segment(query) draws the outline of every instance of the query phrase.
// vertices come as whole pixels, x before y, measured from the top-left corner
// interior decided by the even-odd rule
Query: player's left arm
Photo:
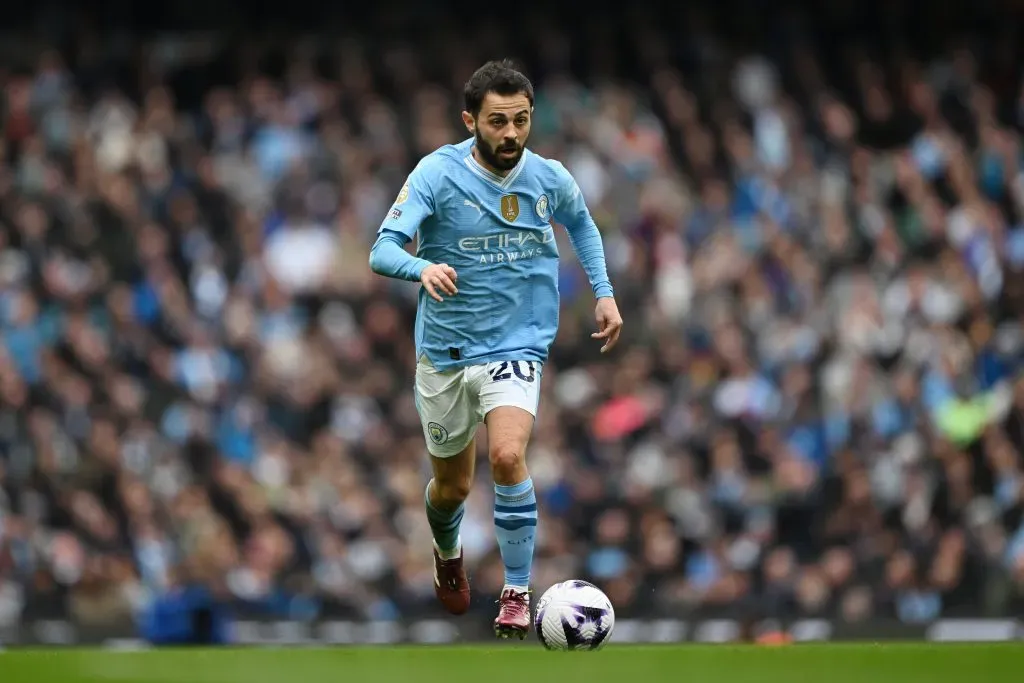
[[[598,331],[591,337],[605,341],[600,352],[605,353],[616,345],[620,334],[623,322],[614,297],[614,292],[608,275],[602,237],[591,215],[576,181],[564,167],[556,162],[559,181],[559,189],[555,198],[553,216],[555,220],[565,226],[575,253],[586,273],[597,300],[595,314]]]

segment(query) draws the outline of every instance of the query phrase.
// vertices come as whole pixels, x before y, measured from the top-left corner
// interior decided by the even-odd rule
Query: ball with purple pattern
[[[614,609],[608,597],[594,585],[582,580],[569,580],[551,586],[542,596],[537,605],[535,616],[535,628],[542,645],[549,650],[598,650],[608,642],[615,623]]]

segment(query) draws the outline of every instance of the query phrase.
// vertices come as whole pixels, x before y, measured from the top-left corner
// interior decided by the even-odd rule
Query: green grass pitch
[[[0,652],[0,681],[14,683],[313,683],[350,681],[354,683],[596,683],[802,683],[1006,683],[1024,681],[1024,644],[976,645],[933,644],[839,645],[807,645],[782,647],[693,645],[636,647],[613,645],[598,653],[548,653],[539,647],[399,647],[296,649],[193,649],[125,652],[93,650],[11,650]]]

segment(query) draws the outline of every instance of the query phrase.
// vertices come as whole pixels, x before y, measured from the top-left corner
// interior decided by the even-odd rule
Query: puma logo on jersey
[[[468,206],[473,208],[477,210],[479,216],[482,216],[482,210],[479,205],[467,199],[464,202],[464,206]]]

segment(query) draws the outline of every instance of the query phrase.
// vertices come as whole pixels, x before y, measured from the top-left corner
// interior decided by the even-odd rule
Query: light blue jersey
[[[456,269],[458,294],[438,302],[420,290],[415,335],[418,358],[424,355],[439,369],[506,360],[545,361],[557,331],[559,315],[558,258],[553,222],[564,225],[597,298],[614,295],[606,270],[602,239],[573,176],[559,163],[525,150],[519,163],[503,178],[482,167],[471,154],[473,138],[456,145],[447,145],[426,156],[411,173],[380,228],[370,258],[371,269],[384,275],[418,282],[423,269],[432,263],[445,263]],[[403,249],[414,236],[419,236],[416,258]]]

